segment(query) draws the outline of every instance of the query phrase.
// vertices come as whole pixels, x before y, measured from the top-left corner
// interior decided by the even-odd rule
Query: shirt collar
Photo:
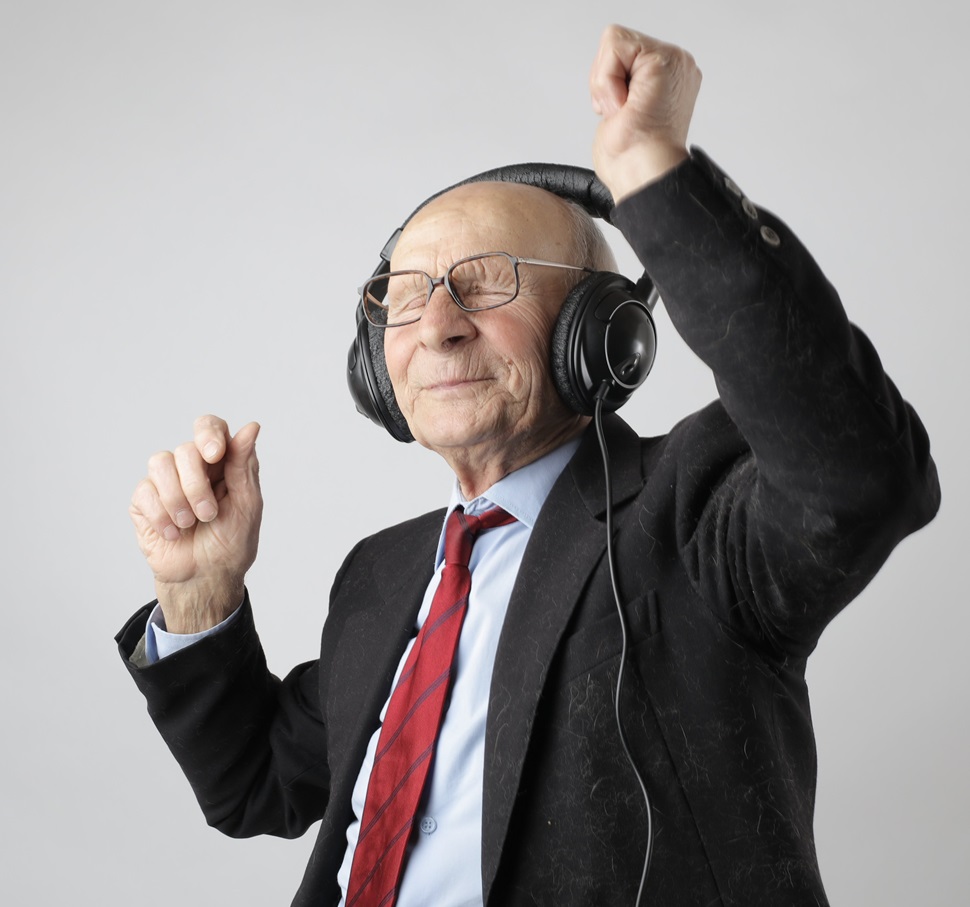
[[[462,505],[467,513],[477,515],[494,506],[500,506],[531,531],[542,507],[555,482],[579,446],[580,438],[574,438],[542,457],[508,474],[480,495],[469,501],[463,499],[457,477],[454,481],[444,523],[457,506]],[[443,523],[436,558],[436,568],[444,557],[444,527]]]

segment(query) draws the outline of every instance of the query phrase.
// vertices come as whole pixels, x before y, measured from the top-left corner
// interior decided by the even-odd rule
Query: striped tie
[[[392,907],[395,901],[410,835],[430,767],[450,685],[453,661],[468,601],[471,579],[468,563],[475,538],[482,531],[516,521],[501,508],[490,509],[479,517],[466,515],[459,506],[448,517],[445,534],[445,566],[427,618],[417,636],[389,701],[370,776],[346,898],[346,907]]]

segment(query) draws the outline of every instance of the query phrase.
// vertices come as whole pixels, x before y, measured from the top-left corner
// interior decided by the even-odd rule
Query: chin
[[[470,425],[466,424],[439,426],[425,426],[416,430],[412,426],[412,433],[418,443],[429,449],[437,451],[473,448],[486,441],[490,433],[473,430]]]
[[[413,436],[423,446],[437,451],[449,449],[471,448],[492,440],[508,438],[508,422],[502,418],[489,418],[481,405],[448,407],[444,412],[427,413],[416,416],[412,413],[408,420]]]

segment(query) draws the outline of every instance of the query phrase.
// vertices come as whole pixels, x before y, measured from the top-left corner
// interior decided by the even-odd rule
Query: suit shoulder
[[[337,577],[335,586],[339,586],[345,575],[356,565],[363,565],[365,571],[371,571],[369,564],[392,565],[405,564],[413,560],[418,552],[429,551],[429,561],[439,537],[446,509],[441,508],[382,529],[360,540],[347,555]]]
[[[363,544],[374,542],[385,544],[406,541],[412,544],[417,540],[424,540],[431,535],[436,541],[443,525],[446,508],[440,508],[385,528],[364,539]]]
[[[716,400],[680,419],[663,435],[638,438],[640,450],[649,475],[651,471],[650,464],[670,463],[676,461],[689,464],[710,460],[717,462],[729,461],[749,452],[749,446],[720,401]]]

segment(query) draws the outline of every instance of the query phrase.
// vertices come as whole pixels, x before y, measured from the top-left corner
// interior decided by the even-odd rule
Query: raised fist
[[[593,145],[594,169],[618,202],[647,183],[658,178],[687,157],[687,134],[701,80],[701,73],[692,56],[683,49],[621,26],[612,25],[605,30],[590,75],[591,100],[594,111],[602,117]]]

